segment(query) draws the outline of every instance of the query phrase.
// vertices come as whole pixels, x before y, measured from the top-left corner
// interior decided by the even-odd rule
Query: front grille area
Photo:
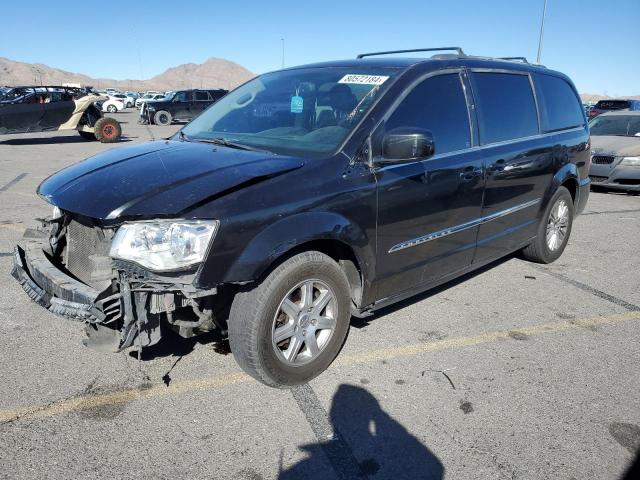
[[[111,268],[111,262],[108,255],[111,242],[111,235],[99,228],[84,224],[72,219],[67,226],[66,236],[67,246],[65,253],[65,263],[68,270],[77,278],[84,283],[99,288],[109,286],[107,281]]]
[[[607,177],[601,176],[599,176],[589,175],[589,179],[593,182],[598,183],[603,182],[607,180]]]
[[[592,163],[597,164],[609,164],[613,163],[615,157],[613,156],[599,155],[594,155],[592,158]]]

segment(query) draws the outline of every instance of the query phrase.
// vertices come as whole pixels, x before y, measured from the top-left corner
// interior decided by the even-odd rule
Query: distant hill
[[[76,83],[93,86],[98,89],[110,87],[117,88],[121,90],[133,90],[137,91],[154,90],[164,91],[186,88],[220,88],[231,89],[255,76],[252,72],[233,62],[223,59],[211,58],[201,64],[187,63],[170,68],[161,74],[146,80],[118,80],[99,78],[92,78],[83,74],[70,72],[42,64],[35,64],[13,61],[0,56],[0,85],[59,85],[63,83]]]
[[[99,89],[110,87],[117,88],[121,90],[133,90],[137,91],[154,90],[162,91],[189,88],[220,88],[231,89],[255,76],[252,72],[237,64],[226,59],[211,58],[200,64],[189,63],[170,68],[158,75],[146,80],[138,80],[134,79],[118,80],[99,78],[92,78],[84,74],[71,72],[41,64],[35,64],[13,61],[6,58],[0,57],[0,86],[7,85],[36,85],[41,84],[58,85],[64,83],[76,83],[93,86]],[[580,95],[584,102],[593,102],[611,97],[595,94],[585,93]],[[624,98],[635,98],[640,99],[640,94],[630,96],[620,96]]]
[[[585,94],[579,94],[583,102],[595,102],[606,99],[611,98],[619,98],[636,99],[640,99],[640,95],[623,95],[615,97],[608,96],[595,94],[583,93]]]

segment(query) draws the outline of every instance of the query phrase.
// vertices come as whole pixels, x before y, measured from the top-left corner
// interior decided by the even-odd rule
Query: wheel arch
[[[264,278],[278,265],[292,256],[303,251],[319,251],[334,259],[344,271],[351,288],[351,297],[356,307],[361,307],[368,298],[375,259],[374,252],[363,230],[339,214],[327,212],[308,212],[283,219],[262,230],[246,247],[225,276],[225,282],[230,282],[246,280],[259,281]]]
[[[563,186],[568,189],[572,197],[574,205],[577,205],[579,193],[579,175],[576,165],[572,163],[567,163],[560,168],[554,175],[551,183],[545,194],[543,203],[541,206],[541,211],[543,213],[548,203],[559,187]]]

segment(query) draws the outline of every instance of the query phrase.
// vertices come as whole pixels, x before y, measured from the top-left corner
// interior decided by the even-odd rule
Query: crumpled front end
[[[12,274],[32,300],[53,313],[71,319],[85,322],[88,338],[84,344],[103,350],[121,351],[129,347],[143,348],[156,344],[161,338],[163,329],[171,328],[184,337],[216,329],[213,307],[217,298],[215,289],[203,291],[193,287],[194,272],[183,272],[164,277],[158,276],[128,262],[112,260],[109,256],[109,250],[116,228],[103,228],[91,219],[64,215],[56,220],[44,220],[41,229],[27,231],[20,245],[15,247]]]

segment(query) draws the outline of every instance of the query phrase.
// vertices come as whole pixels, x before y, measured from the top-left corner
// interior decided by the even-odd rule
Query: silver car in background
[[[591,165],[589,175],[592,186],[631,192],[640,192],[640,111],[624,111],[601,114],[589,122],[592,146]]]

